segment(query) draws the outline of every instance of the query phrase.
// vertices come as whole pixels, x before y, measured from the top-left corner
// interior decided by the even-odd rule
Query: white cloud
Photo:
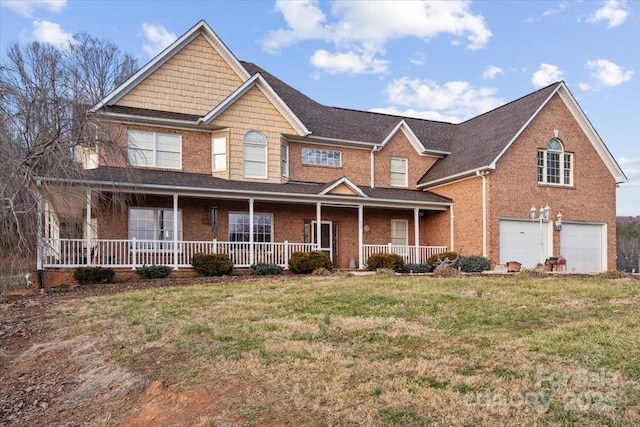
[[[0,0],[0,5],[4,6],[25,17],[31,17],[33,12],[37,9],[44,9],[50,12],[60,12],[66,5],[68,0]]]
[[[561,13],[568,7],[568,2],[564,1],[561,1],[558,5],[558,9],[548,9],[543,12],[542,17],[548,17],[556,14]]]
[[[271,31],[263,42],[263,46],[266,51],[273,53],[301,41],[318,40],[333,44],[336,51],[330,54],[325,51],[313,55],[330,56],[340,58],[352,56],[367,58],[368,62],[376,67],[368,68],[366,72],[385,72],[387,67],[376,66],[385,60],[378,56],[383,54],[388,41],[410,37],[420,38],[426,41],[439,35],[448,34],[458,39],[465,38],[469,49],[483,48],[488,42],[492,35],[483,17],[469,12],[469,1],[430,1],[420,2],[408,0],[366,2],[362,1],[339,0],[332,2],[331,17],[327,17],[316,0],[292,1],[278,0],[275,9],[282,14],[288,27]],[[343,72],[358,73],[359,68],[343,70]],[[354,61],[357,68],[362,63]]]
[[[594,70],[591,75],[601,84],[605,86],[617,86],[630,80],[635,72],[631,70],[626,70],[622,67],[610,61],[603,59],[597,59],[599,60],[587,61],[586,66],[589,69]]]
[[[500,74],[504,74],[504,72],[502,68],[495,66],[491,65],[487,67],[482,76],[484,80],[492,79],[496,77],[496,76]]]
[[[147,41],[143,44],[143,48],[148,55],[152,56],[156,55],[176,40],[176,35],[159,25],[150,24],[146,22],[142,24],[144,35]]]
[[[580,82],[578,85],[579,89],[582,91],[590,91],[592,88],[590,84],[588,83]]]
[[[398,106],[407,107],[404,112],[419,112],[420,117],[436,118],[441,119],[446,117],[446,121],[457,122],[472,117],[490,110],[504,103],[502,99],[495,97],[497,89],[488,87],[475,88],[470,83],[463,81],[453,81],[440,85],[433,81],[414,79],[410,79],[405,77],[391,82],[386,89],[388,100],[394,107],[385,108],[384,111],[399,111]]]
[[[640,158],[626,158],[622,157],[617,159],[618,164],[622,168],[626,175],[629,180],[634,181],[640,184]]]
[[[376,108],[369,110],[372,112],[393,115],[406,117],[410,117],[443,122],[457,123],[461,121],[461,118],[456,116],[448,116],[435,111],[419,111],[411,108],[403,110],[401,110],[396,107],[387,107],[385,108]]]
[[[556,66],[551,64],[542,63],[537,71],[533,73],[531,81],[535,87],[543,87],[560,80],[562,80],[563,76],[563,72]]]
[[[606,0],[604,5],[588,18],[586,22],[593,23],[598,23],[605,20],[607,23],[607,28],[612,28],[623,24],[629,13],[626,7],[626,1],[622,0]]]
[[[420,52],[416,52],[409,60],[412,64],[420,66],[425,64],[426,62],[426,56],[424,53]]]
[[[368,73],[375,74],[387,72],[388,61],[382,60],[366,54],[358,54],[354,52],[340,53],[333,54],[324,50],[318,50],[311,57],[310,62],[316,67],[326,71],[330,74],[337,74],[341,73],[352,74],[361,74]]]
[[[39,21],[37,20],[33,22],[33,30],[32,35],[34,40],[37,41],[50,44],[59,47],[66,45],[74,36],[70,33],[64,32],[59,24],[48,21]]]

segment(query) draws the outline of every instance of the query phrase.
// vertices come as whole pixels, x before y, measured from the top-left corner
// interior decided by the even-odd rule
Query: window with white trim
[[[538,150],[537,157],[537,173],[538,183],[544,184],[561,185],[569,186],[573,185],[573,154],[565,152],[562,144],[559,139],[555,138],[549,141],[546,150]]]
[[[336,150],[330,150],[310,148],[302,148],[302,164],[307,165],[332,166],[336,166],[337,167],[341,166],[341,152]]]
[[[244,173],[244,177],[249,178],[267,178],[267,142],[265,137],[260,133],[256,131],[250,131],[244,136],[243,145]]]
[[[401,245],[405,246],[408,245],[408,220],[391,219],[391,245]]]
[[[405,187],[408,186],[408,166],[407,168],[408,162],[406,158],[390,158],[390,182],[391,186],[401,186]]]
[[[281,163],[282,171],[282,176],[288,178],[289,176],[289,146],[284,144],[281,147],[281,159],[282,165]]]
[[[241,213],[229,213],[229,242],[250,242],[250,217],[249,213],[243,212]],[[254,213],[253,218],[253,236],[254,242],[272,242],[272,230],[273,218],[272,214]]]
[[[129,163],[134,166],[143,166],[174,169],[181,169],[181,135],[177,134],[129,130],[128,133],[128,153]]]
[[[227,138],[224,136],[213,136],[212,139],[212,171],[215,172],[226,171],[227,167]]]
[[[130,208],[129,213],[128,233],[129,239],[146,240],[150,240],[154,242],[143,242],[136,244],[139,249],[168,249],[173,247],[172,244],[175,236],[174,223],[174,213],[172,209],[150,208]],[[177,237],[178,242],[182,240],[182,213],[179,209],[177,221],[178,224]]]

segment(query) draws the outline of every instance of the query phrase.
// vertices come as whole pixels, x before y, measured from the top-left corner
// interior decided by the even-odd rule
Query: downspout
[[[42,199],[40,189],[41,185],[41,181],[36,179],[37,197],[37,219],[36,223],[37,229],[37,265],[36,269],[37,273],[37,280],[39,289],[43,292],[45,285],[44,286],[43,263],[43,246],[42,213]]]
[[[490,173],[487,171],[476,171],[476,175],[482,178],[482,249],[483,257],[487,258],[487,189],[486,176]]]
[[[371,151],[370,156],[370,186],[372,189],[375,188],[375,182],[374,163],[374,153],[378,151],[382,148],[378,146],[374,146]]]

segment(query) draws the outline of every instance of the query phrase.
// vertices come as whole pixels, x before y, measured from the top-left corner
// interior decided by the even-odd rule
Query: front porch
[[[213,240],[209,241],[183,241],[120,239],[56,239],[48,238],[43,240],[43,268],[73,268],[88,266],[134,269],[146,265],[167,265],[175,269],[190,268],[193,255],[197,253],[223,253],[228,255],[234,264],[234,268],[247,268],[253,264],[264,263],[275,264],[287,269],[290,256],[295,252],[322,250],[317,243],[277,242],[234,242]],[[365,268],[368,257],[378,253],[394,253],[403,257],[405,264],[417,264],[425,262],[431,255],[447,251],[447,246],[426,246],[383,244],[363,244],[359,252],[363,254],[363,260],[358,267]]]

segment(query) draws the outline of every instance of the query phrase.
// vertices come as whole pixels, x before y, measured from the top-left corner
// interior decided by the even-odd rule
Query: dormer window
[[[565,152],[562,144],[559,139],[555,138],[549,141],[546,150],[538,150],[537,160],[538,170],[538,183],[542,184],[572,186],[573,184],[573,154]]]

